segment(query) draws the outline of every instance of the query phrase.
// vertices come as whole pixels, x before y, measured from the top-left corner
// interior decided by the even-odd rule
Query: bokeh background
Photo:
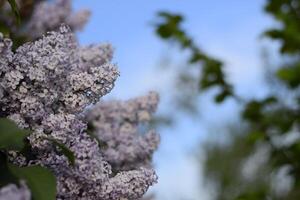
[[[187,62],[191,53],[181,48],[175,42],[166,42],[156,33],[157,25],[160,21],[158,12],[176,13],[184,17],[181,27],[199,48],[209,55],[224,62],[223,70],[226,76],[226,81],[233,85],[236,93],[244,99],[264,99],[272,93],[274,84],[271,74],[281,61],[290,59],[279,57],[278,51],[282,43],[264,38],[264,32],[270,28],[279,26],[278,22],[263,10],[270,1],[264,0],[243,1],[237,0],[220,1],[214,0],[190,0],[180,1],[176,0],[150,1],[130,0],[132,1],[116,0],[110,1],[74,0],[74,9],[85,8],[91,10],[92,15],[84,30],[78,34],[79,41],[83,44],[97,43],[105,41],[111,43],[115,48],[114,62],[118,64],[121,74],[112,92],[107,98],[127,99],[144,94],[150,90],[158,91],[161,96],[161,103],[158,111],[156,124],[161,135],[161,145],[155,155],[154,162],[159,178],[158,184],[153,187],[149,193],[155,194],[156,199],[167,200],[183,199],[188,200],[234,199],[234,194],[251,188],[246,185],[243,189],[226,187],[238,177],[239,173],[229,173],[235,166],[241,164],[235,158],[243,161],[247,166],[243,174],[256,173],[253,167],[258,163],[268,162],[266,156],[268,151],[263,148],[249,147],[239,140],[244,141],[242,134],[250,129],[241,120],[240,112],[245,108],[234,98],[227,98],[220,104],[215,103],[214,96],[218,90],[214,89],[204,92],[194,88],[193,83],[181,85],[177,83],[180,74],[199,75],[198,66]],[[279,197],[266,198],[273,196],[266,192],[265,196],[240,197],[236,199],[284,199],[281,195],[290,188],[289,178],[282,178],[285,182],[286,189],[275,187]],[[208,175],[218,171],[223,175],[215,176],[216,182],[210,181]],[[251,162],[246,159],[250,152],[254,154]],[[229,152],[248,152],[240,155],[234,155]],[[282,2],[295,3],[300,2],[282,0]],[[225,179],[226,172],[231,181]],[[211,173],[207,169],[212,164]],[[219,194],[223,194],[223,198],[218,198]],[[299,13],[298,6],[294,13]],[[270,169],[266,174],[273,173]],[[217,168],[222,165],[225,169]],[[274,191],[268,187],[267,191]],[[253,180],[252,186],[257,183]]]

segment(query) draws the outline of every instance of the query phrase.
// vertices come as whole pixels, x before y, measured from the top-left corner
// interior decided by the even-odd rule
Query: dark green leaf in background
[[[221,92],[215,96],[215,100],[217,103],[221,103],[228,97],[233,95],[232,86],[226,82],[225,77],[223,70],[223,64],[222,62],[203,53],[193,40],[185,31],[181,26],[181,24],[183,21],[184,17],[178,14],[174,14],[166,12],[158,12],[159,20],[156,26],[156,33],[161,39],[169,41],[178,43],[182,49],[188,50],[191,54],[188,60],[188,64],[198,64],[201,68],[201,74],[198,79],[199,87],[203,91],[212,87],[216,86],[220,88]]]
[[[17,23],[20,24],[20,19],[21,19],[18,7],[15,0],[6,0],[8,1],[17,20]]]
[[[14,176],[19,178],[20,180],[24,180],[29,188],[31,192],[33,200],[55,200],[56,198],[56,179],[52,172],[49,170],[40,166],[19,167],[15,165],[9,164],[8,163],[8,167],[10,171]]]
[[[7,156],[3,153],[0,152],[0,187],[2,187],[12,183],[17,184],[18,184],[19,181],[18,178],[13,175],[10,171],[7,165]]]
[[[0,118],[0,149],[11,150],[21,151],[24,146],[24,139],[29,135],[30,131],[26,130],[23,130],[17,127],[17,125],[12,121],[8,119],[4,118]]]

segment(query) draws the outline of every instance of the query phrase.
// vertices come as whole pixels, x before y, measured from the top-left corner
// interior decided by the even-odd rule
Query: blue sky
[[[260,34],[267,28],[274,24],[271,18],[263,13],[263,6],[266,0],[253,0],[249,1],[235,0],[150,0],[74,0],[75,10],[86,8],[92,11],[91,19],[83,31],[78,34],[81,44],[108,42],[112,44],[116,50],[114,58],[114,62],[118,64],[121,75],[109,97],[125,99],[144,94],[150,90],[157,90],[164,94],[169,93],[172,76],[171,72],[159,73],[157,68],[163,55],[167,54],[171,58],[180,62],[178,50],[174,47],[170,48],[155,35],[153,25],[157,11],[169,11],[183,14],[186,19],[184,26],[189,33],[204,50],[226,62],[226,70],[231,82],[238,85],[237,90],[240,95],[251,97],[264,95],[266,90],[263,86],[262,78],[263,70],[260,55],[261,47],[269,44],[259,38]],[[174,200],[180,198],[194,200],[209,200],[211,196],[210,190],[201,184],[201,164],[193,158],[192,153],[198,150],[199,143],[209,138],[216,138],[223,137],[218,134],[223,122],[227,119],[236,117],[236,106],[233,101],[228,101],[222,106],[216,106],[210,102],[209,96],[201,102],[202,115],[200,120],[192,120],[184,119],[173,129],[161,131],[162,142],[161,146],[155,157],[155,164],[160,178],[158,183],[153,189],[161,200]]]

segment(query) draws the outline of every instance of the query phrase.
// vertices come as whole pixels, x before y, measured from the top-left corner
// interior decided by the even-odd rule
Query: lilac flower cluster
[[[85,112],[87,106],[94,104],[99,101],[100,97],[110,92],[119,73],[115,65],[111,64],[113,50],[111,46],[107,44],[79,47],[74,36],[68,26],[61,26],[57,32],[50,32],[37,41],[22,45],[15,52],[11,51],[12,41],[0,35],[0,116],[12,119],[21,127],[30,129],[34,132],[28,138],[35,153],[35,159],[29,161],[17,153],[12,153],[9,159],[20,166],[26,166],[38,164],[49,168],[54,172],[57,178],[57,199],[72,200],[76,199],[81,200],[112,200],[127,199],[133,200],[141,198],[150,186],[157,181],[157,177],[151,166],[151,157],[159,142],[159,137],[154,131],[150,131],[144,135],[140,136],[139,127],[140,123],[150,121],[151,113],[155,111],[158,100],[157,94],[151,92],[149,95],[125,102],[108,102],[100,103]],[[57,153],[57,150],[45,137],[57,140],[74,152],[75,158],[75,166],[70,166],[66,157]],[[88,122],[94,126],[94,132],[99,139],[98,141],[88,133],[87,124]],[[107,148],[101,148],[100,140],[107,144]],[[0,199],[7,193],[0,192]],[[15,190],[14,186],[9,186],[10,190]]]
[[[0,200],[29,200],[31,199],[31,195],[29,190],[23,181],[22,183],[21,181],[20,187],[14,184],[10,184],[0,189]]]
[[[97,104],[91,109],[86,112],[86,118],[90,125],[93,131],[93,134],[104,144],[103,153],[104,157],[113,167],[113,171],[133,169],[139,166],[150,166],[152,153],[157,149],[159,142],[159,136],[153,129],[143,134],[141,125],[150,121],[152,114],[156,109],[158,101],[158,95],[154,92],[150,92],[148,95],[123,102],[121,101],[117,101],[101,102]]]
[[[25,36],[33,40],[42,37],[45,33],[49,31],[58,30],[61,24],[65,24],[69,26],[73,31],[81,30],[88,21],[90,14],[89,10],[84,9],[74,12],[72,8],[72,0],[58,0],[37,2],[30,17],[26,22],[24,26],[21,30],[16,25],[13,18],[7,13],[11,11],[10,5],[6,2],[3,7],[0,11],[0,19],[3,19],[16,35]],[[19,6],[22,5],[22,0],[15,0]]]
[[[25,31],[30,33],[32,38],[37,38],[43,35],[45,32],[58,29],[61,23],[65,23],[73,30],[81,30],[88,20],[91,13],[87,10],[81,10],[77,12],[73,13],[72,10],[72,0],[55,0],[53,1],[43,1],[38,4],[35,8],[31,18],[27,26]]]

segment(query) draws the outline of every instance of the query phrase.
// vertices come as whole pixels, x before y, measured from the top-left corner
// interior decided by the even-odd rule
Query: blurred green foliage
[[[279,54],[283,61],[273,72],[272,77],[280,84],[272,85],[274,92],[262,99],[246,99],[235,94],[233,87],[227,80],[223,71],[223,63],[200,50],[195,43],[182,28],[183,16],[164,12],[159,13],[160,20],[156,27],[156,32],[161,39],[178,44],[183,49],[189,51],[191,56],[187,63],[192,64],[198,63],[201,71],[197,80],[200,89],[204,90],[214,87],[220,87],[220,91],[215,98],[216,103],[221,103],[228,97],[234,97],[241,105],[240,123],[245,125],[244,129],[237,126],[229,131],[230,142],[224,144],[210,143],[206,149],[205,174],[209,182],[216,186],[217,194],[215,200],[295,200],[300,200],[300,100],[299,86],[300,82],[300,0],[266,0],[265,11],[272,16],[278,23],[276,27],[265,32],[265,37],[279,42],[280,46]],[[285,169],[286,173],[279,180],[275,178]],[[285,181],[289,182],[284,190],[279,185]],[[245,172],[251,168],[253,172],[249,178]],[[258,155],[262,148],[267,152],[263,155]],[[258,162],[259,158],[265,162]]]
[[[198,81],[199,89],[204,90],[215,86],[219,87],[220,91],[215,97],[216,102],[220,103],[226,99],[226,97],[233,95],[232,86],[225,80],[225,76],[223,70],[223,63],[219,60],[211,57],[207,55],[198,47],[190,36],[182,29],[181,24],[183,22],[183,18],[181,15],[164,12],[160,12],[158,15],[159,17],[158,21],[159,21],[156,25],[156,32],[162,39],[175,42],[184,50],[188,50],[190,53],[190,57],[188,61],[189,64],[199,64],[202,68],[201,73],[197,81]]]
[[[231,200],[235,199],[238,200],[261,200],[267,196],[274,194],[267,194],[270,189],[269,180],[269,176],[270,166],[265,163],[257,168],[258,173],[251,177],[244,176],[241,167],[244,167],[246,159],[252,155],[253,151],[253,141],[259,139],[258,137],[248,138],[248,135],[242,133],[248,131],[248,127],[234,126],[229,128],[229,133],[230,141],[226,144],[207,143],[205,147],[206,153],[205,174],[208,179],[207,183],[213,183],[213,185],[216,189],[217,193],[214,199]]]
[[[9,3],[13,12],[14,13],[18,24],[20,24],[20,15],[19,10],[17,4],[15,0],[7,0]]]

